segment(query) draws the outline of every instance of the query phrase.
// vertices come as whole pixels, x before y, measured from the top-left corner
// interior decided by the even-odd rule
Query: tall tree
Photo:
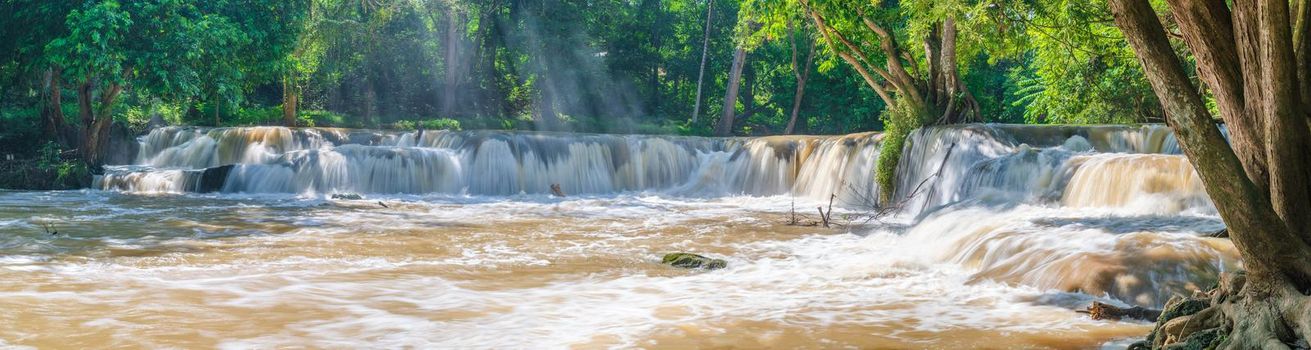
[[[1115,21],[1134,49],[1186,155],[1197,170],[1227,227],[1248,271],[1245,281],[1221,290],[1222,301],[1185,321],[1184,326],[1166,330],[1176,340],[1195,332],[1217,328],[1229,334],[1220,347],[1228,349],[1288,349],[1295,342],[1311,338],[1311,299],[1306,294],[1311,288],[1311,188],[1311,116],[1304,84],[1310,78],[1297,57],[1305,59],[1308,10],[1307,1],[1297,0],[1293,12],[1286,0],[1239,0],[1231,6],[1222,0],[1167,0],[1167,4],[1186,45],[1196,59],[1199,74],[1229,130],[1230,142],[1226,143],[1203,99],[1175,52],[1159,16],[1147,0],[1109,0]]]
[[[729,73],[728,83],[724,99],[721,118],[715,130],[716,135],[723,136],[731,135],[735,118],[737,103],[742,80],[742,73],[746,58],[746,47],[738,46],[734,51],[731,67]]]
[[[702,51],[697,80],[695,101],[691,119],[693,123],[697,122],[699,117],[702,98],[704,77],[709,51],[710,36],[711,30],[711,25],[713,17],[713,10],[714,0],[707,0],[707,6],[704,35],[702,47]]]
[[[816,41],[803,31],[795,28],[793,21],[789,20],[787,25],[788,29],[788,39],[791,50],[791,66],[794,77],[796,81],[796,87],[789,119],[785,129],[784,134],[793,134],[800,110],[802,101],[805,94],[806,83],[809,79],[811,67],[814,61],[816,50]],[[807,54],[804,61],[798,61],[798,37],[802,41],[801,45],[805,45]]]

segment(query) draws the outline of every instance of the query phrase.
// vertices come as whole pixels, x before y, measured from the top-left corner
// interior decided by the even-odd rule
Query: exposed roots
[[[1311,335],[1311,298],[1299,292],[1287,284],[1269,285],[1263,282],[1276,279],[1261,279],[1263,283],[1247,283],[1247,276],[1241,272],[1223,275],[1218,286],[1209,292],[1186,298],[1177,296],[1169,301],[1158,319],[1155,328],[1145,341],[1133,344],[1129,349],[1308,349],[1307,337]]]

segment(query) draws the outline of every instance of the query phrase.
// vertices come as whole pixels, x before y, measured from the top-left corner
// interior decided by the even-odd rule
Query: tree
[[[81,131],[80,153],[93,169],[103,163],[115,104],[126,89],[135,88],[179,101],[203,95],[214,95],[216,108],[223,96],[233,100],[247,85],[244,77],[273,71],[271,62],[287,36],[285,22],[296,17],[300,8],[289,5],[297,2],[266,0],[211,1],[200,4],[178,0],[135,1],[123,3],[113,0],[89,1],[69,9],[62,17],[65,35],[51,39],[44,44],[45,60],[58,67],[75,87]],[[266,17],[241,14],[256,8]],[[59,14],[53,14],[52,20],[60,20]],[[262,39],[249,39],[248,35]]]
[[[728,86],[725,95],[722,111],[722,115],[715,132],[717,136],[729,136],[732,132],[742,78],[742,71],[745,64],[746,56],[747,52],[745,47],[739,46],[734,52],[732,63],[729,74]]]
[[[796,87],[790,115],[784,134],[793,134],[805,92],[805,87],[810,75],[811,67],[814,61],[816,50],[816,41],[808,35],[802,30],[795,29],[792,21],[788,21],[788,39],[791,50],[791,66],[793,74],[796,80]],[[798,57],[798,36],[807,48],[806,58],[799,64]]]
[[[706,21],[703,41],[701,58],[700,62],[696,87],[696,96],[691,120],[694,124],[699,118],[703,87],[704,76],[709,50],[711,28],[711,24],[713,17],[713,10],[714,0],[707,0]]]
[[[826,44],[827,49],[856,71],[870,88],[878,94],[886,107],[883,119],[886,135],[882,143],[876,178],[880,189],[881,203],[891,203],[894,190],[895,169],[905,139],[912,130],[933,123],[940,124],[982,121],[979,104],[961,79],[957,18],[986,19],[987,4],[971,4],[960,1],[865,2],[846,0],[798,0],[802,11],[809,17]],[[922,43],[922,51],[906,44],[915,41]]]
[[[1245,281],[1223,290],[1224,300],[1193,316],[1171,334],[1179,338],[1198,331],[1218,328],[1229,334],[1220,347],[1235,349],[1257,348],[1286,349],[1298,339],[1311,338],[1311,273],[1311,178],[1311,97],[1311,73],[1306,69],[1309,46],[1307,37],[1311,6],[1299,0],[1292,10],[1285,0],[1236,0],[1231,8],[1224,0],[1167,0],[1169,10],[1196,62],[1203,83],[1212,96],[1231,137],[1227,144],[1197,87],[1191,82],[1157,13],[1146,0],[1109,0],[1116,24],[1124,33],[1142,65],[1183,150],[1197,170],[1227,227],[1231,239],[1242,255],[1247,272]]]

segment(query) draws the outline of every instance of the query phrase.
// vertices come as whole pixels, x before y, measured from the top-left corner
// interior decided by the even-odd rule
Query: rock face
[[[692,269],[698,268],[712,270],[721,269],[727,267],[726,261],[719,259],[715,259],[695,254],[687,253],[672,253],[664,255],[662,263],[676,267]]]
[[[362,200],[363,198],[361,195],[353,193],[336,193],[331,195],[331,199],[342,200]]]
[[[217,192],[221,191],[226,180],[235,165],[225,165],[217,167],[208,168],[203,171],[196,189],[197,192],[204,193]]]

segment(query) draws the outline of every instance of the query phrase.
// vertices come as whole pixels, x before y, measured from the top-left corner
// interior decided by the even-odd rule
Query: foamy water
[[[119,166],[96,182],[103,191],[0,192],[0,278],[10,282],[0,287],[0,346],[50,348],[546,348],[1096,348],[1147,333],[1148,323],[1095,321],[1073,311],[1094,301],[1158,307],[1173,294],[1186,294],[1241,266],[1231,242],[1203,235],[1224,227],[1170,134],[1161,127],[1034,127],[971,125],[917,131],[898,166],[900,215],[867,220],[870,201],[881,191],[872,182],[879,135],[737,139],[480,132],[391,133],[337,129],[158,129],[143,138],[136,164]],[[662,254],[688,251],[727,260],[729,268],[713,271],[685,270],[659,264]],[[840,227],[787,226],[792,210],[813,221],[832,198]],[[362,200],[333,200],[330,193],[362,192]],[[560,184],[571,197],[549,197],[550,184]],[[46,223],[61,233],[49,236]]]
[[[1156,263],[1221,268],[1233,256],[1225,244],[1184,237],[1217,225],[1214,218],[1199,217],[1162,232],[1087,227],[1082,221],[1116,220],[1112,213],[1060,211],[1070,222],[1049,223],[1053,208],[975,209],[941,216],[992,216],[980,221],[933,219],[906,231],[898,226],[830,230],[782,225],[792,201],[786,197],[695,199],[638,194],[588,198],[402,197],[347,201],[271,196],[137,196],[97,192],[0,193],[0,220],[6,221],[0,276],[10,282],[0,289],[0,338],[11,344],[41,347],[199,347],[254,348],[301,346],[337,348],[388,347],[489,348],[732,347],[1095,347],[1102,342],[1145,332],[1145,324],[1090,321],[1071,310],[1105,293],[1071,293],[1061,261],[1100,256],[1147,259]],[[1009,243],[1045,256],[1031,263],[1052,268],[1015,276],[993,272],[1009,262],[970,258],[1005,242],[995,227],[1006,223],[1036,242]],[[728,259],[729,269],[707,272],[681,270],[658,264],[663,252],[692,251]],[[1131,277],[1186,282],[1189,275],[1173,276],[1127,264],[1119,271]],[[1147,255],[1154,245],[1185,246],[1177,259]],[[60,236],[44,235],[41,222],[55,222]]]

